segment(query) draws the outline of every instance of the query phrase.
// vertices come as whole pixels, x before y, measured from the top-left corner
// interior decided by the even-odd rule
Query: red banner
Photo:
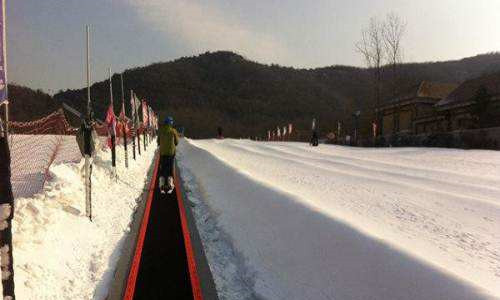
[[[148,116],[148,108],[147,104],[145,100],[143,100],[142,103],[143,122],[143,126],[147,128],[149,123]]]
[[[109,136],[116,136],[116,117],[114,113],[113,106],[114,105],[110,104],[107,111],[105,122],[107,126]],[[108,141],[108,146],[112,147],[111,146],[111,138],[109,138]]]

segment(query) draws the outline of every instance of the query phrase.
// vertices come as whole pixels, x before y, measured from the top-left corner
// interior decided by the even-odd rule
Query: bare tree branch
[[[356,45],[357,51],[362,55],[369,70],[373,72],[374,77],[376,102],[377,108],[380,104],[381,90],[382,70],[383,62],[385,58],[384,37],[384,24],[376,18],[371,18],[368,28],[367,28],[362,31],[361,40]],[[376,117],[378,124],[380,119],[379,113]]]
[[[396,94],[397,78],[397,66],[402,62],[403,56],[402,51],[401,42],[406,30],[406,22],[394,13],[389,13],[386,17],[386,19],[383,25],[383,38],[388,64],[392,66],[393,80],[393,94]]]

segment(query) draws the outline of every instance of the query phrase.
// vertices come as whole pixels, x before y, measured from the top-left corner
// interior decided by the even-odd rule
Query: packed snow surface
[[[190,200],[194,202],[198,225],[221,299],[265,298],[272,299],[500,299],[500,152],[418,148],[367,149],[325,145],[313,148],[301,143],[257,142],[245,140],[187,140],[181,144],[179,154],[182,177]]]
[[[117,169],[118,179],[112,178],[111,157],[110,151],[98,151],[94,163],[92,177],[92,198],[93,222],[89,221],[85,214],[85,197],[82,173],[83,161],[75,163],[68,162],[62,163],[57,162],[50,169],[51,177],[41,192],[32,197],[15,199],[15,214],[13,222],[13,243],[16,293],[17,299],[49,300],[60,299],[89,299],[102,300],[106,297],[126,235],[129,231],[129,225],[147,181],[147,174],[154,156],[156,145],[148,147],[134,162],[129,146],[129,168],[125,169],[123,146],[117,146]]]

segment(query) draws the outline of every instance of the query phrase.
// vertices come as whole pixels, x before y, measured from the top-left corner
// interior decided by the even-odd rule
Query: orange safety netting
[[[11,179],[13,191],[15,197],[28,197],[41,191],[45,182],[50,177],[49,168],[53,163],[76,161],[81,160],[81,154],[77,145],[75,135],[77,130],[71,127],[65,117],[64,113],[62,109],[52,113],[45,117],[34,121],[24,122],[9,122],[11,159],[11,169],[12,175]]]
[[[77,128],[71,127],[66,118],[62,109],[60,109],[40,119],[27,122],[9,122],[11,161],[11,169],[12,175],[11,179],[14,197],[29,197],[41,191],[45,183],[50,177],[49,169],[51,165],[66,162],[78,162],[82,157],[76,139]],[[94,128],[99,138],[101,145],[106,145],[106,140],[109,135],[107,125],[95,123]],[[127,132],[128,144],[136,142],[132,140],[137,134],[143,134],[146,130],[142,125],[136,130],[131,129]],[[123,144],[123,139],[122,132],[119,128],[118,132],[117,145]],[[131,124],[130,120],[126,120],[131,128]]]

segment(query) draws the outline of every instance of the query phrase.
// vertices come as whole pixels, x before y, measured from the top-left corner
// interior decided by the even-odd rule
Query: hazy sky
[[[395,12],[407,21],[407,31],[403,43],[405,61],[429,61],[455,59],[500,49],[500,0],[287,0],[25,0],[7,0],[9,81],[15,82],[54,93],[59,89],[82,87],[84,83],[84,24],[89,23],[93,25],[92,46],[92,81],[105,79],[109,65],[116,73],[128,68],[200,53],[210,50],[233,50],[252,60],[298,67],[314,67],[338,64],[362,66],[362,61],[354,46],[359,39],[361,29],[366,26],[372,16],[383,18],[388,12]]]

